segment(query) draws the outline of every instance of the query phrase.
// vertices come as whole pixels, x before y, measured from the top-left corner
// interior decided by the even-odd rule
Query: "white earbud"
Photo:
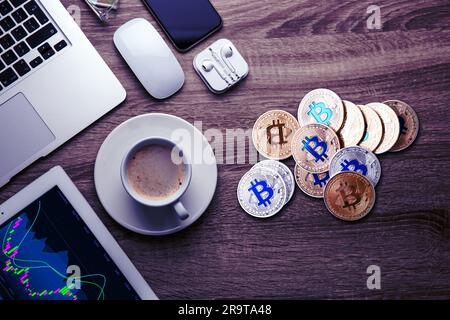
[[[202,67],[205,72],[210,72],[214,69],[219,74],[222,79],[228,83],[230,83],[229,82],[226,75],[210,60],[204,60],[202,64]]]
[[[233,56],[233,51],[232,47],[228,45],[224,45],[221,49],[221,56],[222,60],[228,68],[238,79],[240,78],[238,74],[237,75],[236,70],[229,60],[229,58]]]

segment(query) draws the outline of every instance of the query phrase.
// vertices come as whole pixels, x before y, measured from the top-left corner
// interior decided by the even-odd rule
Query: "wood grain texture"
[[[146,17],[161,31],[139,0],[121,0],[120,15],[108,26],[101,26],[81,0],[63,0],[64,5],[76,4],[82,8],[81,27],[128,91],[128,100],[53,153],[26,169],[0,191],[0,200],[4,201],[53,166],[61,164],[160,298],[346,298],[450,298],[450,169],[450,130],[449,126],[450,76],[450,3],[446,0],[416,1],[375,1],[381,8],[383,31],[369,31],[366,27],[366,9],[373,1],[261,0],[242,0],[212,1],[224,19],[224,28],[217,34],[186,54],[176,54],[186,73],[186,84],[179,94],[165,102],[157,102],[148,96],[114,48],[111,36],[121,24],[134,17]],[[421,121],[421,132],[414,146],[402,153],[382,155],[383,176],[377,190],[377,203],[374,211],[364,220],[356,223],[344,223],[333,218],[327,211],[322,201],[309,198],[298,189],[292,201],[279,215],[266,221],[253,219],[241,210],[235,196],[237,183],[251,165],[219,165],[219,180],[215,198],[200,220],[183,232],[161,239],[133,234],[116,224],[103,209],[95,192],[93,176],[95,158],[100,145],[113,128],[131,117],[150,112],[163,112],[179,116],[191,122],[201,119],[204,129],[251,128],[257,117],[269,109],[280,108],[296,115],[298,103],[307,91],[320,87],[330,88],[346,99],[359,103],[397,99],[407,101],[415,108]],[[223,37],[231,39],[247,59],[251,69],[249,77],[239,86],[221,97],[210,93],[192,69],[192,59],[206,44]],[[382,273],[382,290],[368,291],[366,268],[373,264],[380,265]],[[293,160],[287,160],[287,164],[293,169]]]

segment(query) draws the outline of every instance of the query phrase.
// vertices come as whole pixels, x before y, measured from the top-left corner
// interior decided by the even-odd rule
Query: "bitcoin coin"
[[[264,167],[274,170],[280,175],[285,183],[286,187],[287,198],[286,199],[286,203],[290,201],[294,194],[295,187],[295,183],[294,176],[291,170],[284,164],[278,161],[272,160],[264,160],[259,162],[253,166],[253,168]]]
[[[358,105],[363,114],[365,120],[366,126],[366,131],[363,138],[359,144],[359,146],[364,147],[370,150],[370,151],[374,151],[379,145],[382,139],[383,135],[383,125],[380,118],[376,112],[370,108],[366,106],[362,105]]]
[[[352,171],[360,173],[369,179],[375,187],[379,181],[381,174],[381,165],[379,160],[376,155],[367,149],[357,146],[350,147],[339,150],[332,159],[330,165],[330,175],[333,176],[339,172]]]
[[[296,182],[299,188],[306,194],[312,197],[319,198],[323,198],[324,192],[325,187],[330,177],[330,172],[320,173],[311,173],[307,171],[302,168],[296,163],[295,170],[295,176]]]
[[[369,180],[365,177],[355,172],[340,172],[331,178],[325,188],[324,197],[325,204],[328,210],[336,217],[345,221],[355,221],[363,218],[371,211],[375,203],[375,189]]]
[[[410,146],[414,142],[417,137],[419,130],[419,120],[417,115],[413,108],[405,102],[396,100],[390,100],[383,103],[394,109],[399,119],[400,127],[400,135],[397,141],[393,147],[388,151],[395,152],[402,151]]]
[[[299,127],[297,120],[290,113],[280,110],[273,110],[265,113],[258,118],[253,128],[252,134],[252,138],[254,145],[258,152],[268,159],[277,160],[282,160],[292,156],[291,147],[291,140],[293,135]]]
[[[383,124],[384,132],[383,137],[378,147],[374,151],[375,154],[381,154],[386,152],[390,150],[395,144],[399,137],[400,131],[400,125],[398,117],[394,110],[387,105],[382,103],[370,103],[366,106],[373,109],[379,116]]]
[[[365,132],[365,122],[364,117],[360,109],[356,105],[349,101],[343,100],[345,108],[345,118],[343,126],[338,133],[341,143],[343,147],[356,146],[362,139]]]
[[[301,127],[311,124],[320,124],[328,126],[337,132],[341,127],[344,120],[345,111],[343,103],[340,97],[333,91],[326,89],[315,89],[306,94],[299,105],[298,112],[298,120]]]
[[[240,205],[249,215],[259,218],[266,218],[271,217],[278,213],[283,207],[286,202],[287,195],[286,190],[286,186],[281,176],[274,170],[264,167],[259,167],[251,170],[242,177],[238,185],[237,194]]]
[[[330,128],[324,125],[318,124],[309,124],[297,130],[292,140],[292,152],[295,160],[298,165],[307,171],[313,173],[322,173],[328,171],[331,159],[340,148],[340,144],[339,139],[335,132]]]

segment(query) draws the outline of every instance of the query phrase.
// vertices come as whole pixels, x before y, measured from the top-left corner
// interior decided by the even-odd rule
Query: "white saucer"
[[[128,120],[120,125],[111,132],[102,145],[97,156],[94,175],[96,191],[101,202],[105,209],[115,221],[127,229],[141,234],[158,236],[172,234],[189,226],[197,220],[209,206],[215,192],[217,181],[217,166],[213,151],[207,140],[198,129],[186,121],[174,116],[157,113],[138,116]],[[176,141],[185,153],[190,151],[192,156],[194,149],[201,148],[207,161],[196,159],[192,165],[192,179],[189,187],[181,199],[190,215],[186,220],[182,221],[177,216],[172,207],[154,208],[149,208],[139,204],[130,197],[122,185],[120,174],[121,163],[126,153],[136,142],[147,137],[156,136],[173,139],[173,132],[178,129],[183,130],[189,137],[190,141],[183,139]]]

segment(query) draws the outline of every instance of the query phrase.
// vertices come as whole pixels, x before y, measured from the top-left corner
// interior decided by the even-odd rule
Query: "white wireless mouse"
[[[140,18],[136,18],[122,25],[114,34],[114,42],[116,47],[141,83],[150,94],[155,98],[160,99],[164,99],[169,97],[176,93],[183,86],[185,79],[185,75],[178,61],[171,50],[157,31],[147,20]]]

